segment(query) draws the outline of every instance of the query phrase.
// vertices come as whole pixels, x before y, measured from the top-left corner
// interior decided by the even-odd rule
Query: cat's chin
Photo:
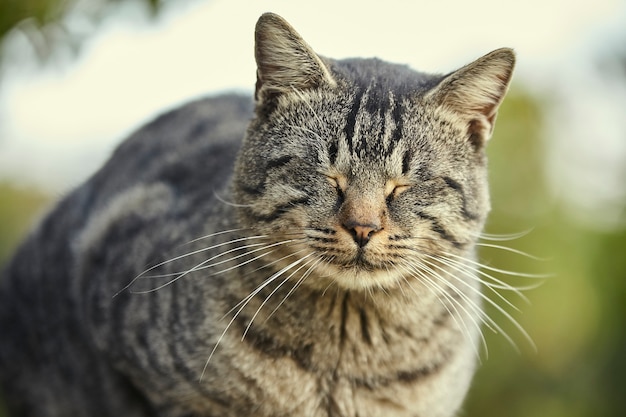
[[[344,289],[349,290],[385,289],[397,286],[402,277],[401,272],[394,270],[378,269],[356,265],[357,266],[339,266],[332,264],[324,264],[326,265],[316,267],[317,275],[320,279],[320,283],[324,288],[328,287],[329,283],[334,284]]]

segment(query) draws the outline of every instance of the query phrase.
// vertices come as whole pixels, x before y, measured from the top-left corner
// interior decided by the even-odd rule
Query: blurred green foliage
[[[50,200],[50,198],[42,192],[31,188],[22,188],[12,185],[7,182],[0,182],[0,268],[13,251],[17,243],[26,233],[32,225],[33,221],[37,218]]]
[[[0,5],[0,39],[3,39],[7,33],[24,21],[32,19],[38,27],[42,27],[53,22],[57,22],[61,20],[64,11],[70,3],[66,0],[25,1],[23,0],[5,0]]]

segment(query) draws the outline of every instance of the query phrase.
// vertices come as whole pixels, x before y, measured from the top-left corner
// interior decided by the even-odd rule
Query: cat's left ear
[[[335,83],[328,69],[321,59],[293,28],[290,24],[281,17],[272,13],[265,13],[258,20],[255,31],[255,56],[257,64],[257,79],[255,97],[258,102],[273,99],[282,94],[288,94],[313,88],[319,87],[325,84],[334,85]]]
[[[440,84],[427,94],[427,99],[431,99],[445,109],[453,112],[461,118],[466,123],[470,140],[475,147],[479,148],[483,146],[490,137],[493,130],[498,108],[506,93],[511,80],[515,62],[515,55],[512,49],[504,48],[493,51],[468,65],[444,77]]]

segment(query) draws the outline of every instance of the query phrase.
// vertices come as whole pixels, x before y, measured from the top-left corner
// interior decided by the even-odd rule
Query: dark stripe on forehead
[[[353,152],[353,139],[355,128],[357,116],[360,108],[364,92],[363,90],[359,89],[356,93],[351,109],[347,117],[346,122],[344,129],[345,134],[349,152]]]
[[[389,90],[385,89],[373,81],[366,91],[366,98],[362,101],[364,102],[360,111],[366,113],[366,116],[370,123],[368,131],[358,138],[358,142],[354,140],[354,151],[358,154],[368,153],[372,155],[377,155],[390,154],[391,149],[386,149],[384,143],[383,138],[386,133],[386,117],[392,104]]]
[[[383,108],[386,107],[387,99],[384,95],[382,90],[374,82],[367,91],[367,99],[365,105],[365,110],[371,115],[384,114]]]
[[[365,108],[371,121],[374,130],[368,133],[374,137],[366,138],[362,137],[359,144],[357,152],[365,151],[368,147],[370,152],[375,152],[380,155],[384,150],[382,140],[385,133],[386,114],[391,104],[388,91],[382,89],[379,85],[372,83],[367,92],[367,99],[365,104]]]
[[[376,155],[390,155],[402,137],[403,124],[402,115],[402,103],[394,92],[376,83],[375,79],[369,85],[364,83],[357,87],[353,102],[344,127],[344,131],[349,152],[359,154],[372,153]],[[371,123],[359,138],[355,136],[358,120],[369,120]],[[389,135],[390,140],[383,140],[384,135]],[[332,147],[329,151],[329,156],[332,155]]]
[[[394,108],[392,112],[392,118],[395,124],[395,129],[391,138],[392,146],[399,141],[402,137],[403,124],[402,113],[402,104],[399,98],[396,98]]]
[[[391,103],[389,98],[388,95],[384,101],[384,104],[381,102],[383,105],[380,110],[381,125],[380,129],[381,135],[385,135],[387,126],[386,125],[387,119],[386,114],[388,110],[387,110]],[[391,151],[387,150],[387,154],[391,153],[389,152]]]

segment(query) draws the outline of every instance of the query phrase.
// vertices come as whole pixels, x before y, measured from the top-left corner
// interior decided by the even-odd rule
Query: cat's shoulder
[[[161,179],[172,171],[171,167],[177,167],[174,171],[191,172],[200,165],[206,166],[212,163],[231,164],[235,154],[239,148],[246,129],[253,114],[253,103],[251,95],[233,94],[219,95],[195,100],[164,112],[139,128],[117,147],[107,162],[93,180],[110,183],[116,182],[116,177],[123,182],[149,182]]]
[[[131,148],[135,151],[145,147],[151,149],[151,153],[161,147],[166,148],[190,146],[198,143],[203,144],[229,141],[234,139],[240,142],[253,112],[253,102],[250,95],[231,93],[198,99],[164,112],[140,128],[133,134],[119,147],[118,152],[124,152],[127,148]]]

